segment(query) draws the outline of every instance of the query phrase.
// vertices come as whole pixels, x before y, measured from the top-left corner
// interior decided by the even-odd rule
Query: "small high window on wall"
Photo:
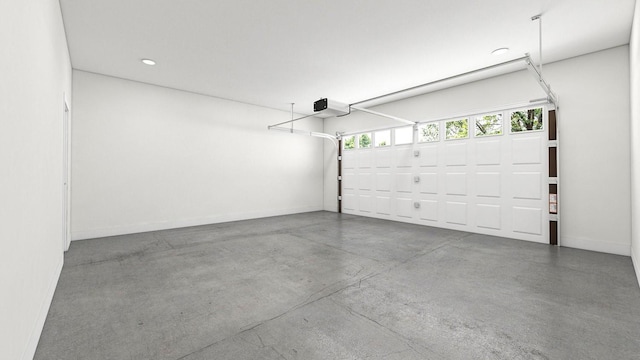
[[[388,146],[391,145],[391,131],[389,130],[385,130],[381,131],[375,132],[375,146],[378,147]]]
[[[396,128],[395,131],[395,145],[398,145],[409,144],[413,143],[413,128],[411,125],[410,127]]]
[[[420,124],[418,127],[418,141],[423,143],[426,142],[434,142],[439,141],[439,123],[429,123],[427,124]]]
[[[511,115],[511,132],[518,132],[539,130],[543,129],[543,108],[534,108],[521,111],[514,111]]]
[[[356,145],[356,136],[354,135],[350,135],[352,136],[347,136],[342,138],[343,142],[343,148],[346,150],[355,149]]]
[[[359,142],[359,148],[370,148],[372,145],[371,133],[363,133],[358,136]]]
[[[468,121],[467,117],[463,119],[453,120],[445,122],[445,137],[447,140],[454,139],[462,139],[470,137],[469,136]]]
[[[502,135],[503,131],[502,122],[502,114],[493,114],[475,117],[475,136],[479,137],[482,136],[489,136]]]

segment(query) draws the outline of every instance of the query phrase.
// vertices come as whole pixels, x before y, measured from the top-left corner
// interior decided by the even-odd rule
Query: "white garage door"
[[[346,213],[499,236],[545,243],[549,243],[548,172],[548,149],[545,108],[539,107],[517,109],[421,124],[407,127],[343,136],[342,177],[342,211]]]

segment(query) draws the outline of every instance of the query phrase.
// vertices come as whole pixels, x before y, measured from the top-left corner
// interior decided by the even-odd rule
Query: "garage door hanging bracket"
[[[535,15],[530,19],[533,21],[538,21],[538,25],[539,35],[538,39],[539,43],[539,64],[536,68],[529,53],[525,54],[525,60],[528,69],[537,81],[545,93],[547,94],[549,102],[550,102],[557,106],[557,96],[552,92],[551,87],[543,78],[543,68],[542,45],[543,41],[542,34],[542,14],[537,14],[539,15]]]
[[[274,130],[278,131],[287,132],[294,134],[308,136],[323,138],[329,140],[333,143],[335,147],[338,147],[338,138],[332,135],[324,133],[300,130],[293,128],[293,123],[296,121],[313,116],[315,114],[308,115],[295,119],[293,118],[294,114],[293,109],[295,103],[291,103],[291,120],[268,126],[268,130]],[[290,129],[280,126],[288,123],[292,123]]]

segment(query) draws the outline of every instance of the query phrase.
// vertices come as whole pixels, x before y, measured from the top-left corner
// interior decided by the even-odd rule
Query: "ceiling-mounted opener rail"
[[[327,114],[321,115],[322,110],[328,110],[328,116],[342,116],[349,115],[352,110],[360,111],[413,125],[417,124],[417,122],[371,110],[364,107],[360,104],[379,101],[385,98],[402,94],[408,92],[414,92],[429,87],[440,85],[446,82],[458,80],[461,78],[492,70],[521,62],[525,63],[527,68],[535,78],[542,89],[547,95],[547,101],[558,107],[558,96],[551,90],[551,86],[544,79],[542,73],[542,14],[532,16],[531,21],[539,20],[539,66],[536,67],[529,53],[522,57],[493,65],[422,84],[400,90],[350,104],[345,107],[345,105],[325,99],[320,99],[314,103],[314,113],[293,119],[293,103],[292,106],[292,118],[291,120],[268,126],[268,130],[276,130],[299,134],[314,136],[330,139],[337,147],[337,141],[340,137],[327,134],[294,130],[292,125],[291,129],[284,128],[279,126],[315,116],[327,117]],[[319,103],[322,108],[321,111],[316,108]],[[335,106],[330,106],[330,104],[338,104]]]

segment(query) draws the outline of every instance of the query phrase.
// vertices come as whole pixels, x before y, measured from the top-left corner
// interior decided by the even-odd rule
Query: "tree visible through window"
[[[500,135],[503,133],[502,128],[502,114],[493,114],[491,115],[486,115],[476,118],[476,127],[475,136],[487,136]]]
[[[516,111],[512,113],[511,118],[511,132],[517,132],[539,130],[543,128],[543,108],[535,108],[533,109],[529,109],[525,111]]]
[[[366,134],[361,134],[359,137],[359,148],[367,148],[371,147],[371,137],[370,133],[364,133]]]
[[[355,148],[355,135],[354,135],[352,136],[351,136],[343,138],[344,149],[346,150]]]
[[[418,128],[419,142],[430,142],[439,141],[439,123],[430,123],[428,124],[421,124]]]
[[[468,137],[468,119],[466,118],[457,120],[447,121],[445,126],[446,132],[446,139],[462,139]]]

